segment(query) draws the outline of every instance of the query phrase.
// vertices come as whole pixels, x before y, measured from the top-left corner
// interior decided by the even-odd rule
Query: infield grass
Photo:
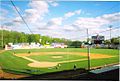
[[[51,54],[45,55],[40,55],[34,56],[30,56],[28,57],[38,61],[43,61],[54,62],[67,61],[80,59],[87,58],[86,56],[80,56],[76,55],[62,54],[58,54],[54,55],[54,52],[52,56]],[[60,56],[62,58],[52,58],[55,56]]]

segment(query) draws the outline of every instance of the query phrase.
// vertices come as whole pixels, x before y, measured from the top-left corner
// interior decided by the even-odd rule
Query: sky
[[[110,25],[112,27],[111,30],[111,35],[112,37],[116,37],[119,36],[120,26],[120,2],[118,1],[63,1],[43,0],[33,0],[35,1],[29,0],[13,0],[13,2],[15,5],[17,9],[24,19],[28,26],[29,26],[30,30],[28,28],[25,24],[9,0],[0,0],[0,7],[0,29],[4,29],[9,30],[23,32],[28,33],[39,34],[47,36],[60,38],[64,38],[72,40],[86,40],[87,36],[86,31],[88,28],[89,36],[90,37],[98,34],[103,36],[107,39],[111,38],[110,37]]]

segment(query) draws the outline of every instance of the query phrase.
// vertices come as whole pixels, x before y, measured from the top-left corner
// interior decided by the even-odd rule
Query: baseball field
[[[83,68],[87,69],[88,68],[87,49],[85,48],[54,48],[52,49],[44,48],[42,49],[29,49],[13,50],[9,50],[5,51],[3,50],[0,51],[0,76],[2,77],[6,77],[6,78],[10,77],[14,77],[18,78],[32,75],[37,74],[41,74],[55,72],[66,70],[70,70],[75,68],[73,67],[76,66],[76,68]],[[104,66],[110,64],[114,64],[119,63],[119,51],[115,49],[90,49],[90,64],[91,68],[94,68],[100,66]]]

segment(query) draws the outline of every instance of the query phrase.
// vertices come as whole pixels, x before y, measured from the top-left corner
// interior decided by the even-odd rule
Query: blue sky
[[[120,2],[110,1],[67,1],[30,1],[26,0],[28,1],[13,1],[19,11],[24,18],[27,23],[33,32],[34,33],[38,33],[42,35],[48,35],[52,37],[66,38],[74,40],[85,40],[86,38],[81,36],[86,36],[85,32],[87,31],[83,29],[88,28],[90,32],[88,33],[93,34],[98,33],[102,31],[107,30],[109,25],[111,25],[115,28],[119,28],[120,12],[120,5],[119,7]],[[4,0],[0,1],[1,8],[0,9],[1,13],[0,15],[1,17],[0,22],[1,20],[1,25],[6,27],[6,28],[11,30],[22,31],[27,33],[31,33],[29,31],[14,8],[9,0],[3,1]],[[113,37],[117,36],[119,36],[114,33],[113,32]],[[77,31],[81,29],[82,29],[84,30],[82,31]],[[108,34],[105,38],[109,38]],[[103,35],[105,36],[107,32],[104,34]],[[75,35],[72,37],[70,36]],[[116,30],[119,31],[119,30],[120,29]]]

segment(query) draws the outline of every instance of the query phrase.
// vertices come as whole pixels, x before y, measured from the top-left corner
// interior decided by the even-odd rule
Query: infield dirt
[[[53,67],[56,66],[61,63],[74,62],[79,61],[83,61],[88,59],[86,58],[73,60],[65,61],[58,62],[54,62],[42,61],[43,62],[37,61],[35,60],[27,57],[27,56],[38,55],[44,55],[53,54],[57,56],[50,56],[52,57],[50,58],[62,58],[62,56],[58,56],[56,55],[59,54],[74,55],[72,54],[82,56],[87,56],[88,54],[87,53],[75,52],[36,52],[38,53],[34,52],[36,53],[32,53],[28,54],[30,53],[15,54],[16,56],[21,57],[32,62],[33,63],[29,63],[28,66],[32,67],[41,68]],[[95,59],[110,58],[115,56],[113,56],[102,54],[95,54],[91,53],[90,55],[90,59]]]

